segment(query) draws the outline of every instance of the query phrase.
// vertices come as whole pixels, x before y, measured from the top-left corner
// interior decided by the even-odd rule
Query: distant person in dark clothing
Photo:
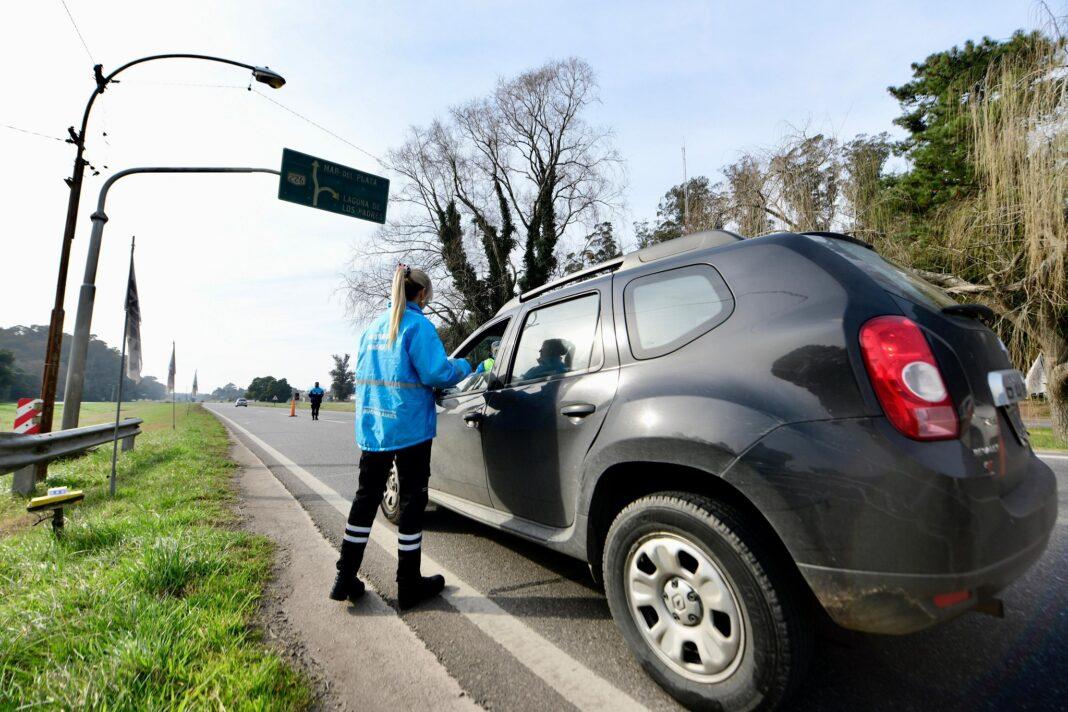
[[[319,382],[315,382],[314,387],[308,391],[308,395],[311,405],[312,419],[317,421],[320,408],[324,395],[324,390],[320,387]]]

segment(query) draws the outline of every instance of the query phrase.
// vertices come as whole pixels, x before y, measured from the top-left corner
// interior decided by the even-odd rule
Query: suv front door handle
[[[483,419],[483,414],[479,411],[475,410],[464,413],[463,420],[468,428],[477,428]]]
[[[563,406],[560,412],[562,415],[575,418],[581,418],[589,415],[595,412],[597,406],[587,403],[576,403]]]

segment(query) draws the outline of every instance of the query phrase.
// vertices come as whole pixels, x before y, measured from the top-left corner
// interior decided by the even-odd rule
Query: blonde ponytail
[[[388,336],[388,340],[391,347],[395,343],[404,314],[407,307],[407,302],[425,290],[424,301],[429,303],[433,294],[432,282],[427,274],[422,270],[410,267],[404,264],[398,264],[393,276],[391,287],[391,306]]]
[[[406,308],[406,296],[405,291],[406,273],[410,270],[404,264],[398,264],[394,273],[391,288],[391,308],[389,324],[388,340],[391,347],[394,343],[398,334],[400,325]]]

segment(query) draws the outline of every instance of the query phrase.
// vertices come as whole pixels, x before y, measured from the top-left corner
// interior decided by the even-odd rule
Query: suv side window
[[[734,305],[733,297],[719,273],[712,266],[701,264],[673,269],[636,278],[627,284],[624,290],[624,309],[631,352],[636,359],[648,359],[664,355],[681,347],[722,323],[730,316]]]
[[[462,351],[455,353],[454,357],[467,359],[472,367],[472,373],[453,386],[443,391],[448,395],[481,390],[486,387],[488,378],[491,372],[496,369],[495,361],[500,344],[510,319],[504,319],[486,328]]]
[[[511,372],[510,385],[517,385],[597,368],[603,360],[603,352],[601,348],[599,316],[600,308],[599,294],[594,293],[539,308],[530,312],[526,317],[517,344]]]

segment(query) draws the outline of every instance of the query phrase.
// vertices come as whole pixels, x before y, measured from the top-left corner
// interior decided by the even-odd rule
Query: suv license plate
[[[1015,369],[1000,370],[988,373],[988,383],[993,399],[994,404],[999,407],[1006,407],[1025,399],[1027,395],[1026,383],[1021,372]]]

